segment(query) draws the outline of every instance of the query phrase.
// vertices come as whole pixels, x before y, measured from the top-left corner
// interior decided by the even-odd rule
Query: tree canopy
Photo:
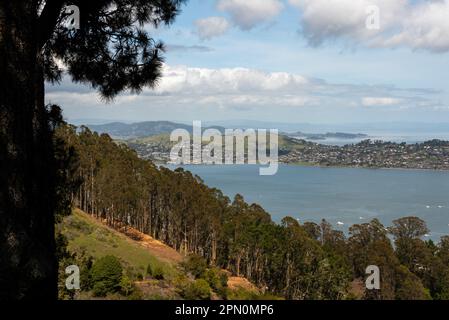
[[[66,76],[75,82],[85,84],[96,90],[106,99],[111,99],[124,90],[138,93],[145,87],[154,87],[161,75],[164,47],[163,43],[153,38],[150,33],[155,27],[171,24],[180,10],[183,0],[16,0],[0,2],[0,72],[1,76],[0,99],[0,177],[2,183],[0,189],[0,297],[16,299],[21,298],[56,299],[57,267],[55,251],[54,227],[56,212],[69,210],[65,195],[72,186],[65,185],[66,181],[60,174],[65,170],[63,166],[70,157],[57,159],[60,146],[54,144],[54,131],[62,116],[58,107],[45,105],[45,81],[58,83]],[[68,5],[79,10],[79,28],[67,28],[67,19],[71,19],[71,12],[66,11]]]
[[[226,269],[236,275],[244,276],[269,293],[283,296],[288,299],[347,299],[354,298],[377,299],[442,299],[448,295],[449,253],[449,243],[445,237],[437,245],[421,240],[420,234],[427,228],[422,220],[409,217],[399,221],[414,221],[416,225],[406,223],[413,230],[421,230],[403,233],[414,237],[403,240],[407,249],[410,245],[417,250],[408,251],[397,245],[393,246],[389,236],[396,226],[405,224],[395,221],[392,228],[387,228],[378,219],[350,227],[348,237],[325,220],[318,224],[309,222],[302,224],[294,218],[286,217],[278,224],[273,222],[269,214],[259,205],[247,203],[241,195],[236,195],[232,201],[217,189],[208,187],[200,178],[181,168],[172,171],[163,166],[159,167],[148,161],[138,158],[135,152],[124,145],[116,144],[108,135],[99,135],[85,127],[77,130],[73,125],[58,129],[58,136],[69,142],[79,156],[79,167],[75,176],[83,181],[79,190],[73,193],[74,205],[117,228],[131,226],[164,242],[179,251],[190,255],[184,266],[185,270],[197,278],[204,277],[208,265]],[[364,286],[366,268],[371,265],[379,266],[381,273],[381,290],[367,290]]]
[[[179,12],[181,4],[186,0],[106,0],[94,1],[76,0],[72,1],[54,0],[47,0],[43,5],[42,12],[39,17],[39,42],[43,49],[43,60],[46,79],[53,82],[61,80],[62,69],[57,62],[62,61],[73,81],[88,84],[99,91],[105,98],[112,98],[123,90],[130,90],[134,92],[140,92],[143,87],[154,87],[161,75],[164,47],[163,43],[151,37],[149,31],[153,27],[157,27],[163,24],[171,24]],[[79,29],[67,28],[65,5],[77,5],[80,13]]]

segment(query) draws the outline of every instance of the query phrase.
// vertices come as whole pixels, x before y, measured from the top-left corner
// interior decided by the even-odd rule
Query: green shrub
[[[107,285],[103,282],[97,282],[99,283],[95,283],[93,287],[93,295],[97,297],[103,297],[107,295],[110,290]]]
[[[92,276],[93,258],[92,256],[88,256],[85,252],[81,252],[80,254],[77,254],[77,260],[78,260],[77,264],[80,268],[80,278],[81,290],[85,291],[89,291],[92,287],[93,285]]]
[[[207,263],[205,259],[198,255],[193,254],[188,256],[187,260],[183,262],[182,263],[181,265],[186,272],[192,274],[196,279],[200,278],[203,278],[207,269]]]
[[[164,272],[162,267],[158,266],[153,266],[150,264],[148,264],[146,271],[146,275],[149,277],[151,277],[158,280],[163,280],[164,278]]]
[[[124,266],[124,272],[131,280],[135,280],[140,281],[144,279],[143,273],[145,269],[146,268],[138,268],[134,266],[127,264],[125,268]]]
[[[212,289],[216,291],[223,287],[227,287],[227,285],[228,277],[226,273],[222,272],[216,268],[209,268],[204,274],[204,278],[208,283]]]
[[[81,233],[85,234],[89,234],[93,232],[93,227],[86,222],[72,215],[66,218],[66,222],[69,228],[69,230],[75,230]]]
[[[126,296],[127,296],[131,295],[134,289],[134,285],[130,278],[126,276],[123,276],[120,283],[120,287],[121,293]]]
[[[283,300],[283,298],[278,296],[273,295],[269,293],[264,293],[266,294],[259,293],[242,288],[236,288],[238,289],[231,290],[227,290],[228,294],[228,297],[227,295],[228,300],[279,300]]]
[[[220,272],[219,275],[219,287],[217,287],[216,291],[219,296],[223,299],[227,299],[228,295],[228,275],[224,272]]]
[[[93,264],[91,274],[92,272],[93,292],[95,296],[106,296],[106,294],[116,292],[120,289],[120,282],[121,284],[123,270],[119,260],[114,256],[106,256],[99,259]]]
[[[158,266],[156,267],[152,270],[152,277],[155,279],[159,280],[163,280],[164,278],[164,273],[162,268]]]
[[[133,291],[132,292],[127,298],[129,300],[143,300],[144,298],[144,296],[140,289],[138,287],[134,287]]]
[[[190,300],[206,300],[210,299],[211,291],[211,289],[209,285],[206,280],[202,279],[199,279],[192,282],[191,282],[184,287],[181,293],[181,294],[185,299]]]
[[[220,280],[221,286],[226,287],[227,287],[228,283],[228,276],[225,272],[221,272],[220,275]]]
[[[211,288],[223,299],[227,299],[227,287],[228,277],[226,273],[219,270],[220,269],[214,268],[209,268],[204,274],[204,278],[208,283]]]
[[[151,278],[152,274],[152,268],[151,264],[148,264],[146,271],[147,276],[150,276]]]

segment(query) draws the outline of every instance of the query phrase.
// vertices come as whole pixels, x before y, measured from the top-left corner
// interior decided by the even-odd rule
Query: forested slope
[[[138,158],[135,152],[122,145],[115,144],[109,136],[95,134],[88,129],[66,126],[59,128],[58,137],[66,142],[65,152],[74,151],[78,158],[66,174],[81,182],[80,188],[72,192],[73,204],[96,217],[103,219],[113,227],[119,224],[128,225],[165,243],[181,253],[195,253],[205,258],[208,264],[229,270],[235,274],[244,276],[260,287],[289,299],[345,299],[350,298],[405,299],[449,298],[449,237],[444,237],[439,245],[419,239],[427,232],[426,224],[417,218],[409,217],[395,221],[388,230],[376,220],[369,223],[351,226],[348,239],[342,232],[334,230],[324,219],[320,225],[306,222],[302,224],[290,217],[284,218],[280,224],[274,223],[268,213],[259,205],[246,203],[240,194],[231,200],[219,190],[206,186],[200,178],[182,169],[174,171],[162,167],[158,168],[150,162]],[[351,289],[365,277],[365,268],[370,265],[378,265],[381,270],[381,290],[366,291],[359,295]],[[388,231],[395,237],[396,251],[388,236]]]
[[[64,218],[57,226],[59,243],[66,241],[65,246],[59,246],[60,252],[65,251],[60,260],[60,298],[87,299],[187,299],[254,299],[267,298],[262,293],[244,278],[230,276],[227,271],[207,266],[206,262],[198,256],[184,256],[170,247],[126,225],[119,226],[114,229],[76,208],[72,214]],[[105,280],[95,278],[95,266],[106,258],[112,259],[119,263],[122,270],[115,281],[110,277],[114,270],[109,263],[104,270],[110,285],[106,291],[101,285]],[[73,264],[79,266],[81,275],[80,284],[80,290],[75,291],[65,290],[65,267]]]

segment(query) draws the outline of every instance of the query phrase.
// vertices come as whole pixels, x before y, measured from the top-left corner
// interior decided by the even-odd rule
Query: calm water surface
[[[276,176],[258,176],[258,166],[205,166],[184,166],[191,172],[200,176],[209,186],[216,187],[232,198],[237,193],[243,195],[247,202],[260,204],[271,214],[274,220],[278,222],[285,216],[289,215],[303,221],[319,222],[323,217],[333,224],[335,228],[347,231],[348,226],[357,223],[364,223],[376,217],[387,226],[396,218],[407,216],[418,216],[426,221],[431,232],[428,237],[437,240],[442,235],[449,234],[449,172],[418,170],[333,168],[323,168],[286,165],[281,165]]]

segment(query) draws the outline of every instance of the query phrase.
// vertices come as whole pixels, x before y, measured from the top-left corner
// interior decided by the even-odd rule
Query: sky
[[[172,26],[158,29],[146,27],[152,36],[163,41],[166,45],[164,76],[155,90],[146,89],[139,96],[125,92],[109,103],[103,101],[95,91],[84,85],[73,84],[67,76],[59,86],[47,85],[47,102],[61,104],[65,117],[70,121],[80,120],[135,121],[168,120],[188,122],[194,120],[208,121],[245,119],[263,121],[298,123],[328,123],[417,122],[449,122],[449,18],[449,0],[189,0]]]

